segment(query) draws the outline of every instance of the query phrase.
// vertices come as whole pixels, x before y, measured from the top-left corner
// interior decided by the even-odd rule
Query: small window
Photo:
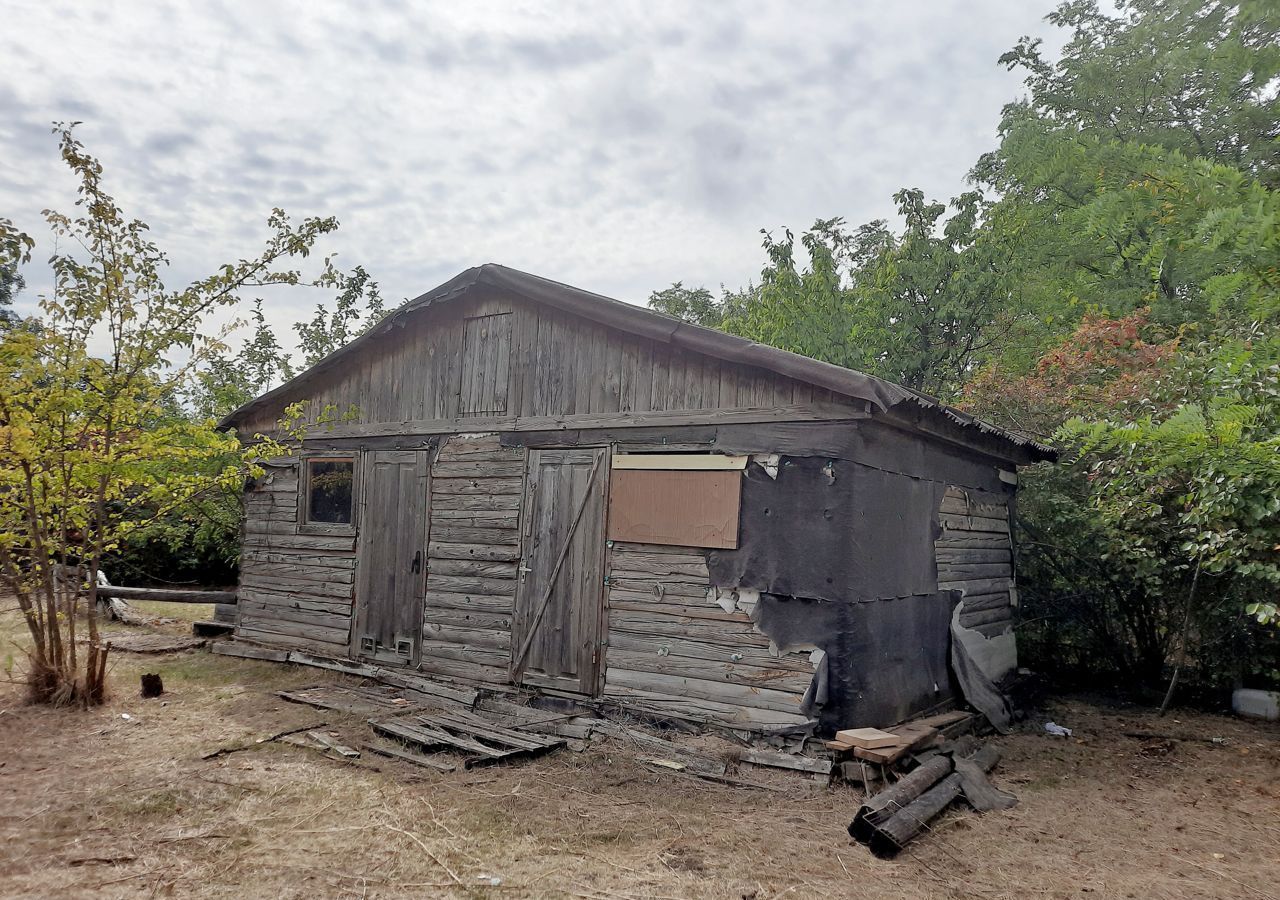
[[[348,457],[327,457],[306,459],[305,514],[303,523],[334,526],[352,526],[353,520],[354,459]]]

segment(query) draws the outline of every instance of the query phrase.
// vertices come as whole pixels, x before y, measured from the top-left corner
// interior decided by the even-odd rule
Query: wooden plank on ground
[[[363,749],[379,755],[404,761],[420,766],[433,769],[442,772],[452,772],[456,770],[457,765],[439,758],[389,746],[366,743],[361,745]]]
[[[891,746],[873,749],[853,747],[855,757],[881,765],[889,765],[899,760],[911,750],[937,735],[937,730],[928,726],[921,726],[914,723],[894,728],[893,733],[898,736],[900,743]]]
[[[754,765],[787,769],[825,775],[829,775],[833,767],[833,762],[828,759],[818,759],[780,752],[754,749],[741,750],[740,759]]]
[[[838,731],[835,736],[836,741],[865,749],[875,749],[893,746],[901,743],[901,739],[895,734],[875,728],[857,728]]]

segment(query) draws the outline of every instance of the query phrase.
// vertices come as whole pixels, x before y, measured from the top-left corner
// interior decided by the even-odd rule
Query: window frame
[[[344,453],[340,452],[313,453],[304,455],[300,458],[298,510],[298,532],[302,534],[356,535],[358,512],[360,505],[360,453],[353,451]],[[310,522],[311,480],[311,464],[318,462],[350,462],[352,466],[351,523]]]

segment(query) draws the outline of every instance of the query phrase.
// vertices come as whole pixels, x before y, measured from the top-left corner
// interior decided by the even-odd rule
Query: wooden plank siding
[[[527,418],[623,414],[638,414],[668,411],[774,409],[819,403],[861,412],[864,405],[762,369],[708,357],[613,329],[515,297],[481,295],[459,299],[411,317],[403,325],[377,337],[358,361],[323,374],[312,385],[302,421],[308,425],[367,425],[450,419],[472,413],[480,415],[501,407],[505,416]],[[272,431],[285,408],[282,403],[250,414],[238,427],[243,434]],[[485,366],[463,358],[468,339],[482,348]]]
[[[692,717],[731,726],[746,727],[765,724],[800,724],[807,720],[799,709],[814,674],[806,654],[774,654],[770,640],[757,630],[748,614],[738,609],[728,613],[714,599],[704,554],[692,548],[616,542],[610,544],[608,559],[608,645],[605,655],[604,697],[654,712]]]
[[[406,317],[306,385],[304,449],[341,446],[357,457],[357,473],[380,452],[430,453],[429,522],[400,534],[392,520],[378,533],[357,520],[357,536],[298,533],[298,464],[276,467],[247,493],[237,634],[247,639],[340,657],[351,657],[352,603],[369,554],[356,561],[357,541],[425,539],[425,582],[420,599],[398,591],[386,596],[422,622],[417,664],[424,673],[474,684],[510,685],[513,655],[523,643],[516,619],[519,581],[538,510],[526,501],[527,461],[542,452],[570,454],[631,442],[629,449],[674,450],[828,455],[949,485],[937,514],[941,532],[934,544],[939,589],[965,592],[960,624],[991,636],[1011,626],[1014,594],[1008,498],[967,485],[1000,489],[993,460],[961,458],[940,444],[903,441],[898,430],[866,420],[869,405],[766,370],[720,359],[596,323],[545,305],[487,288]],[[808,653],[781,653],[751,619],[751,601],[730,604],[710,586],[706,550],[612,541],[604,554],[604,653],[551,674],[576,677],[578,690],[648,712],[695,718],[732,728],[807,723],[801,707],[815,675]],[[244,416],[240,434],[272,433],[284,400]],[[547,675],[547,646],[531,646],[534,676]],[[566,555],[569,571],[588,571],[585,552]],[[418,542],[398,554],[398,570],[423,545]],[[573,684],[526,682],[573,694]],[[928,567],[929,538],[925,536],[917,564]],[[541,616],[565,616],[554,604]],[[652,540],[678,540],[681,534],[669,532]],[[937,472],[936,456],[950,467]]]
[[[951,486],[946,489],[939,511],[940,534],[934,544],[940,590],[958,590],[963,592],[964,602],[959,621],[961,626],[981,631],[986,637],[1000,634],[1012,627],[1016,600],[1008,503],[1006,498],[997,494]]]
[[[432,472],[430,541],[427,556],[427,578],[420,669],[434,674],[479,683],[506,683],[509,679],[511,629],[520,546],[520,501],[523,491],[524,449],[502,447],[496,435],[477,438],[450,438],[441,448]]]
[[[355,539],[348,536],[305,534],[298,533],[298,460],[281,460],[244,495],[245,527],[242,540],[241,573],[236,633],[253,641],[340,656],[348,655],[354,583]]]

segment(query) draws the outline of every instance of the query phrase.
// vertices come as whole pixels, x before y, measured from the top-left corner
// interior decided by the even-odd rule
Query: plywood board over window
[[[468,318],[465,322],[459,393],[459,416],[483,416],[506,415],[511,354],[512,316],[509,312]]]
[[[729,549],[737,548],[742,473],[741,467],[723,468],[730,457],[702,456],[708,468],[697,467],[695,457],[679,455],[628,455],[615,458],[610,487],[608,537],[612,540],[644,543]],[[671,468],[657,468],[663,459],[670,460]]]

